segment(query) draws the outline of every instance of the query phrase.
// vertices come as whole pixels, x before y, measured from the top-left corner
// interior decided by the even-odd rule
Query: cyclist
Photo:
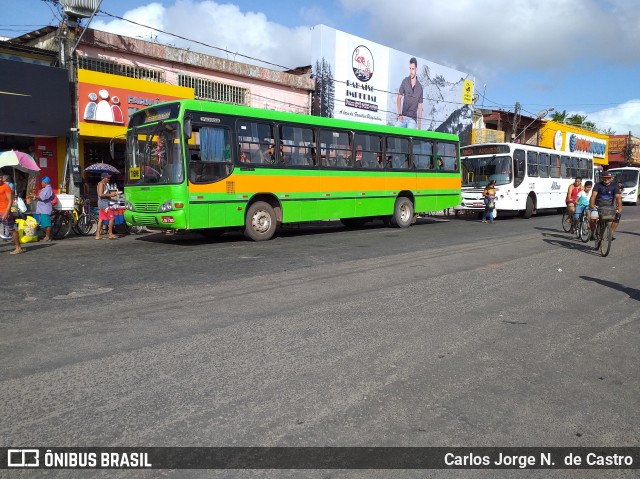
[[[582,177],[576,177],[573,184],[569,185],[566,198],[567,212],[567,217],[566,222],[569,223],[572,221],[573,214],[575,213],[575,205],[578,194],[582,189],[581,187]]]
[[[612,182],[612,174],[609,172],[604,172],[599,183],[594,187],[591,195],[589,207],[591,211],[590,216],[590,228],[593,236],[598,218],[598,213],[594,206],[616,206],[616,214],[612,226],[612,232],[616,231],[621,217],[622,209],[621,193],[617,185]]]
[[[576,203],[575,212],[573,216],[574,226],[576,225],[579,218],[583,211],[588,215],[590,197],[592,190],[593,181],[586,181],[582,190],[578,194],[576,199]]]

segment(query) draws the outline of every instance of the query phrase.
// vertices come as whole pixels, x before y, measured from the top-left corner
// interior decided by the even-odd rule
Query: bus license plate
[[[163,224],[164,223],[174,223],[174,218],[170,216],[162,216],[161,220]]]

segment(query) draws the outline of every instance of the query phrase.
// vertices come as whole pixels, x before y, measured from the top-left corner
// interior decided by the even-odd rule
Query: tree
[[[318,116],[329,117],[333,117],[334,102],[335,94],[335,86],[330,64],[323,57],[321,61],[316,61],[315,70],[316,84],[313,96],[312,109],[312,114]]]
[[[611,136],[616,134],[616,131],[610,128],[607,129],[602,132],[606,135],[607,135]]]
[[[584,115],[574,114],[566,118],[567,125],[568,124],[570,124],[576,126],[583,126],[584,122],[586,121],[587,115]]]
[[[565,123],[566,120],[568,115],[566,110],[561,111],[563,112],[557,111],[553,112],[551,116],[551,120],[561,123]]]

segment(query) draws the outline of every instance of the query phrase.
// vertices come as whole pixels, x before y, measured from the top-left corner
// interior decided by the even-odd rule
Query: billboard
[[[458,134],[463,144],[469,143],[472,128],[473,106],[469,99],[472,95],[472,80],[468,74],[376,43],[323,25],[313,27],[312,38],[313,51],[312,61],[316,86],[312,110],[315,115],[379,124],[402,126]]]

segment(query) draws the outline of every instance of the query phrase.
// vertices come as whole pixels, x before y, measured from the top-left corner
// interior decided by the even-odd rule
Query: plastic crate
[[[62,211],[70,211],[74,209],[75,205],[75,196],[68,194],[57,194],[58,202],[53,207],[54,209]]]

